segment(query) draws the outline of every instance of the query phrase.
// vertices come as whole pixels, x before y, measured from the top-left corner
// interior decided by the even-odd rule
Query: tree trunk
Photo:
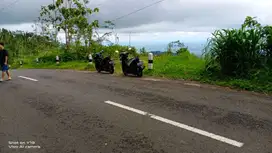
[[[65,40],[66,48],[67,50],[69,46],[68,45],[68,38],[67,25],[65,28]]]

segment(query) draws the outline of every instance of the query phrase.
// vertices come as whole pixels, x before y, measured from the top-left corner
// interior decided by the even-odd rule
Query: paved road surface
[[[214,89],[207,87],[200,87],[193,85],[186,85],[180,81],[154,80],[142,78],[124,77],[117,77],[106,74],[53,70],[15,70],[13,74],[13,80],[0,83],[0,153],[7,153],[126,153],[267,153],[272,152],[272,98],[253,94],[232,91],[224,89]],[[24,148],[15,148],[19,142]]]

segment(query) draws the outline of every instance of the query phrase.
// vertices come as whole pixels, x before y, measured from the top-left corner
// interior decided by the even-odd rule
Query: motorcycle
[[[123,74],[126,76],[129,74],[132,74],[138,76],[138,77],[142,77],[143,73],[143,71],[145,67],[142,60],[139,59],[139,57],[137,57],[129,59],[128,58],[129,53],[125,52],[121,53],[120,54],[120,59],[121,61]]]
[[[94,58],[95,67],[97,71],[98,72],[100,73],[101,71],[105,71],[110,73],[111,74],[115,73],[114,72],[114,62],[115,61],[111,60],[110,56],[108,56],[104,58],[102,54],[104,52],[103,50],[100,52],[95,54],[93,60]]]

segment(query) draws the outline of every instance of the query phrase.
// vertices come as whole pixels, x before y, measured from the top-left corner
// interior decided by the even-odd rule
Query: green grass
[[[188,53],[179,56],[168,56],[170,55],[155,56],[154,61],[154,69],[150,71],[148,70],[145,71],[145,74],[152,76],[156,76],[177,79],[197,80],[198,80],[202,71],[204,68],[205,61],[195,56]]]
[[[87,62],[79,61],[69,61],[71,62],[59,63],[60,64],[52,63],[38,63],[40,64],[33,63],[29,64],[25,64],[20,68],[25,69],[66,69],[83,70],[88,70],[92,71],[95,70],[93,65],[89,65]]]
[[[182,79],[202,82],[203,83],[207,83],[217,85],[224,86],[232,88],[267,93],[272,93],[272,82],[268,80],[272,80],[271,74],[270,76],[262,76],[262,82],[257,80],[261,78],[256,78],[253,80],[240,79],[226,78],[220,79],[216,78],[212,78],[206,75],[203,75],[203,71],[205,67],[205,61],[189,53],[184,53],[184,54],[177,56],[164,55],[160,56],[154,56],[154,70],[147,70],[147,60],[148,60],[146,56],[141,56],[140,59],[144,61],[146,68],[144,71],[144,76],[162,77],[166,78],[177,79]],[[37,64],[31,60],[26,60],[27,62],[21,67],[29,69],[33,68],[44,69],[65,69],[82,70],[95,71],[94,65],[90,65],[85,61],[74,61],[62,63],[62,62],[58,65],[55,63],[41,63]],[[121,69],[120,61],[118,59],[114,59],[115,61],[115,74],[122,74]],[[12,67],[18,67],[18,64]]]
[[[18,64],[11,65],[11,68],[18,69],[71,69],[73,70],[96,71],[94,66],[94,62],[93,64],[89,64],[88,62],[84,61],[70,61],[68,62],[60,62],[59,64],[53,63],[38,63],[38,64],[33,62],[29,63],[24,63],[22,67],[18,66],[20,65]],[[120,62],[116,60],[115,61],[116,65],[115,66],[115,73],[119,74],[121,73],[121,69]]]

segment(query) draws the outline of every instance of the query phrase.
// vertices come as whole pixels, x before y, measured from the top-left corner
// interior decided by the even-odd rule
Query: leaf
[[[94,12],[99,12],[99,8],[94,8]]]

